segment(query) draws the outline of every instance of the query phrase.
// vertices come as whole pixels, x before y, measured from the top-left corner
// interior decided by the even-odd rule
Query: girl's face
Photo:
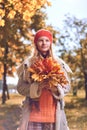
[[[43,54],[47,53],[50,49],[51,43],[48,37],[43,36],[39,38],[36,45],[37,45],[38,50]]]

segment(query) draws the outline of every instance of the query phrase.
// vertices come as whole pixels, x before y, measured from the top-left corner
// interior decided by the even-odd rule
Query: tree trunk
[[[3,86],[2,99],[2,104],[5,104],[7,97],[9,100],[9,94],[8,87],[6,83],[6,73],[7,67],[6,69],[6,64],[4,64],[4,68],[3,81]]]
[[[2,99],[2,104],[6,104],[5,103],[7,97],[9,100],[9,96],[8,87],[6,81],[7,67],[7,59],[8,49],[8,45],[5,39],[4,42],[5,51],[4,56],[4,65],[3,63],[4,67],[3,80],[3,86]]]
[[[3,87],[2,100],[2,104],[4,104],[6,100],[6,64],[4,64],[4,68],[3,81]]]
[[[87,73],[84,73],[85,81],[85,98],[87,101]]]
[[[77,96],[77,90],[78,90],[76,86],[73,88],[73,96]]]

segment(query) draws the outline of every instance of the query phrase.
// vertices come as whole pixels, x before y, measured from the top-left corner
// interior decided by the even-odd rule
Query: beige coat
[[[60,85],[57,86],[59,87],[57,87],[60,94],[59,96],[54,93],[53,94],[54,97],[57,101],[56,118],[56,122],[55,123],[56,127],[55,130],[69,130],[67,123],[66,116],[64,110],[64,103],[63,98],[70,90],[70,84],[67,84],[66,90],[64,87],[62,90]],[[30,110],[29,107],[29,99],[27,96],[25,100],[23,103],[22,112],[22,116],[19,127],[17,130],[27,130],[27,128],[29,117]],[[72,73],[71,72],[71,70],[65,62],[59,58],[57,58],[58,61],[61,65],[65,73],[67,79],[69,80],[67,73],[68,72]],[[27,64],[29,67],[29,59],[27,59],[20,67],[18,70],[18,76],[20,77],[24,70],[23,66],[25,65],[23,64]]]

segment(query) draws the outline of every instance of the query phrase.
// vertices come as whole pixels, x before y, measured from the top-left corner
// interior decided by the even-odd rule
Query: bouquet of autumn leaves
[[[68,82],[64,74],[64,72],[63,72],[61,67],[60,64],[55,61],[50,57],[48,58],[37,60],[28,68],[28,70],[31,74],[31,77],[34,81],[41,82],[47,81],[49,85],[49,87],[54,87],[58,85],[59,83],[60,85],[64,84],[68,83]]]

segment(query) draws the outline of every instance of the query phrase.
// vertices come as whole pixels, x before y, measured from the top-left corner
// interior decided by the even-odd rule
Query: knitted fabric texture
[[[43,36],[48,37],[51,43],[52,43],[53,39],[53,37],[50,31],[43,29],[42,29],[38,31],[37,32],[34,38],[34,43],[36,44],[39,38]]]

